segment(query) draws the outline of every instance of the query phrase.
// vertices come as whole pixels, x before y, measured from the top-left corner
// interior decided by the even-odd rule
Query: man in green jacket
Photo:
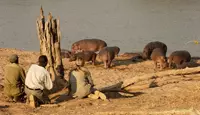
[[[20,67],[18,63],[19,63],[19,59],[18,55],[14,54],[12,55],[11,55],[9,59],[10,63],[11,64],[6,65],[5,69],[4,84],[4,92],[6,96],[8,99],[8,101],[15,102],[20,101],[24,101],[22,100],[25,93],[24,92],[25,73],[24,69],[21,67]]]

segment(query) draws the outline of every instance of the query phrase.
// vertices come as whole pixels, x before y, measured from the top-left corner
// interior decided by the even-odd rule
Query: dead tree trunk
[[[54,86],[51,92],[55,92],[62,88],[64,84],[65,80],[63,79],[64,75],[64,70],[62,62],[61,53],[60,43],[61,37],[60,26],[59,19],[53,19],[51,12],[50,14],[49,12],[48,17],[46,21],[45,18],[42,7],[41,7],[40,11],[40,15],[37,19],[36,23],[37,27],[38,38],[40,42],[40,54],[42,55],[46,55],[48,59],[48,64],[46,68],[50,72],[52,80],[54,84]]]

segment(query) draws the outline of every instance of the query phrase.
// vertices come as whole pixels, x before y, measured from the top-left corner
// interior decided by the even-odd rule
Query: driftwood
[[[121,88],[128,91],[136,91],[153,87],[157,87],[162,86],[167,84],[176,83],[177,83],[181,81],[199,80],[200,80],[200,67],[196,67],[194,68],[190,68],[175,70],[169,70],[155,73],[143,75],[144,76],[136,76],[132,78],[124,80]],[[143,83],[144,82],[146,83]]]
[[[52,80],[54,83],[54,87],[52,91],[53,92],[55,92],[63,87],[61,84],[64,84],[65,80],[63,81],[62,80],[64,76],[64,70],[62,62],[61,54],[61,50],[60,46],[61,36],[59,19],[53,19],[53,17],[51,13],[48,14],[48,17],[46,21],[45,22],[45,18],[42,7],[41,7],[40,11],[40,15],[37,19],[36,23],[37,27],[38,38],[40,42],[40,54],[42,55],[46,55],[48,59],[48,64],[46,68],[50,72]],[[62,82],[60,85],[61,80]]]

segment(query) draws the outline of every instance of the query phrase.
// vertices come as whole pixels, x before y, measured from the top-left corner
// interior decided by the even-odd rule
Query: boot
[[[99,97],[99,96],[94,94],[90,94],[89,93],[88,98],[94,99],[98,99]]]
[[[30,95],[29,98],[29,105],[34,108],[36,108],[36,101],[34,96],[32,95]]]
[[[107,98],[105,94],[97,90],[93,93],[96,95],[99,97],[101,98],[99,99],[106,100],[107,100]]]

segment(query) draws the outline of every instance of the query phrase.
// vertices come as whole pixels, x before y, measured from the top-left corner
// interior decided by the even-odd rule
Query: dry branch
[[[200,80],[200,67],[196,67],[194,68],[189,68],[177,70],[169,70],[156,73],[149,74],[141,76],[136,76],[133,78],[125,80],[122,85],[122,89],[124,89],[128,91],[137,91],[153,87],[159,87],[168,84],[177,83],[181,81],[199,80]]]

